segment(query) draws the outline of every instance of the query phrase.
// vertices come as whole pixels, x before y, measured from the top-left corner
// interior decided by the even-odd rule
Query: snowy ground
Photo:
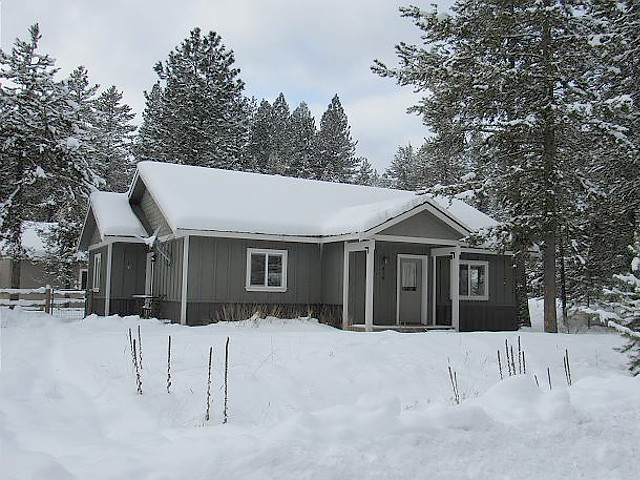
[[[33,313],[0,310],[2,357],[0,376],[0,479],[319,479],[627,479],[638,478],[640,463],[640,379],[627,374],[624,356],[613,349],[623,344],[620,336],[599,330],[577,335],[520,332],[529,373],[500,380],[496,356],[506,339],[516,347],[518,333],[449,333],[403,334],[384,332],[370,334],[345,332],[304,320],[261,320],[188,328],[135,317],[92,317],[79,321]],[[142,325],[144,395],[136,394],[127,330]],[[229,424],[221,425],[224,342],[230,336]],[[212,421],[205,422],[208,346],[214,346]],[[448,360],[457,374],[462,403],[455,406],[447,368]],[[166,394],[167,335],[172,337],[172,391]],[[565,348],[569,351],[573,386],[567,387],[563,366]],[[547,366],[551,371],[552,391],[547,382]]]

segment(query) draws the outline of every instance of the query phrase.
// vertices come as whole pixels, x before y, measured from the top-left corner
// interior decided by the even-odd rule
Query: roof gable
[[[147,233],[139,219],[130,206],[127,193],[103,192],[96,191],[91,193],[89,200],[89,210],[85,219],[79,245],[82,249],[86,248],[96,240],[96,230],[101,240],[108,236],[127,237],[145,237]]]

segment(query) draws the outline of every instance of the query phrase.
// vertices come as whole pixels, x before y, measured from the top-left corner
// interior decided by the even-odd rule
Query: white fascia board
[[[130,201],[133,194],[134,188],[139,178],[139,172],[137,168],[136,168],[131,182],[129,186],[127,193],[128,198]]]
[[[223,231],[209,230],[200,230],[178,229],[175,234],[175,238],[180,238],[186,236],[196,236],[237,239],[260,240],[285,242],[321,244],[335,242],[345,241],[359,238],[354,234],[339,236],[326,237],[318,236],[287,235],[279,234],[253,233]]]
[[[503,251],[493,250],[488,248],[476,247],[478,248],[468,247],[461,247],[461,253],[474,253],[488,255],[505,255],[512,256],[516,254],[511,251]]]
[[[384,222],[377,226],[370,229],[365,232],[370,235],[374,235],[403,221],[413,216],[426,210],[451,228],[460,233],[464,238],[473,232],[453,218],[445,211],[441,208],[433,203],[427,198],[424,203],[413,208]]]
[[[92,245],[88,247],[88,251],[90,251],[104,247],[114,243],[128,243],[143,244],[145,243],[143,239],[136,237],[112,236],[105,236],[103,241]]]
[[[86,213],[84,217],[83,225],[80,236],[79,236],[75,251],[78,252],[80,251],[80,247],[87,223],[87,219],[89,218],[89,214],[92,210],[91,206],[90,201],[87,201],[88,205],[88,208]],[[101,236],[101,240],[105,240],[104,239],[98,228],[98,232],[99,232]],[[96,223],[96,229],[97,227],[97,222],[95,222],[95,215],[94,217],[94,223]]]
[[[378,241],[382,241],[400,243],[422,244],[427,245],[438,245],[455,247],[461,245],[461,242],[453,240],[435,238],[402,236],[392,235],[384,235],[379,234],[371,236],[371,238]]]

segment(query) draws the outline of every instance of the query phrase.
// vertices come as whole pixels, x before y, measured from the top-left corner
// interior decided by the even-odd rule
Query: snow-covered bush
[[[610,299],[611,305],[619,317],[619,321],[609,320],[608,325],[623,334],[629,340],[622,350],[630,355],[629,369],[636,375],[640,374],[640,235],[636,235],[636,240],[630,248],[633,258],[630,266],[632,271],[622,274],[614,275],[614,283],[610,288],[605,290],[606,296]]]

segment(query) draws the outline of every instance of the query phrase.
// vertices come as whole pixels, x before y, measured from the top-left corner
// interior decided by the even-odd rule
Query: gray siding
[[[489,297],[488,301],[472,300],[460,300],[460,331],[486,330],[517,330],[516,317],[516,304],[514,284],[514,272],[510,261],[511,257],[499,255],[463,254],[461,259],[489,261]],[[444,324],[445,320],[450,318],[450,289],[449,258],[439,258],[437,300],[437,314],[438,324]]]
[[[348,306],[348,322],[354,324],[363,324],[365,320],[364,316],[365,314],[366,265],[366,252],[362,251],[357,251],[349,253],[349,283]]]
[[[437,218],[432,214],[426,211],[423,211],[407,219],[380,232],[380,234],[429,238],[436,238],[446,240],[459,240],[462,236],[461,234]]]
[[[99,315],[104,315],[104,303],[106,292],[107,253],[107,246],[103,246],[103,247],[89,251],[88,258],[88,282],[87,286],[88,290],[92,290],[95,286],[94,258],[96,254],[100,253],[102,257],[101,260],[101,269],[99,291],[96,292],[90,291],[91,300],[88,306],[88,313],[95,313]]]
[[[146,256],[147,248],[145,244],[121,243],[114,243],[112,253],[111,295],[110,296],[110,314],[140,314],[140,300],[133,299],[133,295],[145,293]]]
[[[327,305],[342,305],[343,273],[343,267],[344,243],[333,243],[322,245],[321,248],[321,303]]]
[[[377,242],[375,253],[374,313],[374,323],[383,325],[396,324],[397,278],[398,254],[430,255],[430,247],[425,245],[414,245],[397,243]],[[430,261],[428,261],[426,274],[427,292],[431,292],[431,268]],[[431,319],[431,295],[428,294],[427,303],[427,320]]]
[[[11,259],[6,258],[2,258],[0,261],[0,288],[11,288],[12,267],[12,263]]]
[[[320,304],[321,269],[320,264],[320,247],[315,244],[259,241],[240,239],[227,239],[190,236],[188,284],[188,298],[190,302],[285,304]],[[287,292],[259,292],[247,291],[245,287],[246,280],[247,248],[284,249],[288,251]]]
[[[147,189],[145,188],[142,193],[139,205],[142,211],[144,218],[143,224],[148,225],[152,233],[159,229],[159,236],[170,234],[171,230],[160,210]]]
[[[183,249],[184,239],[176,239],[158,244],[161,249],[171,259],[169,264],[161,254],[156,254],[156,258],[153,273],[153,294],[157,296],[162,296],[162,302],[181,301],[182,282]]]

